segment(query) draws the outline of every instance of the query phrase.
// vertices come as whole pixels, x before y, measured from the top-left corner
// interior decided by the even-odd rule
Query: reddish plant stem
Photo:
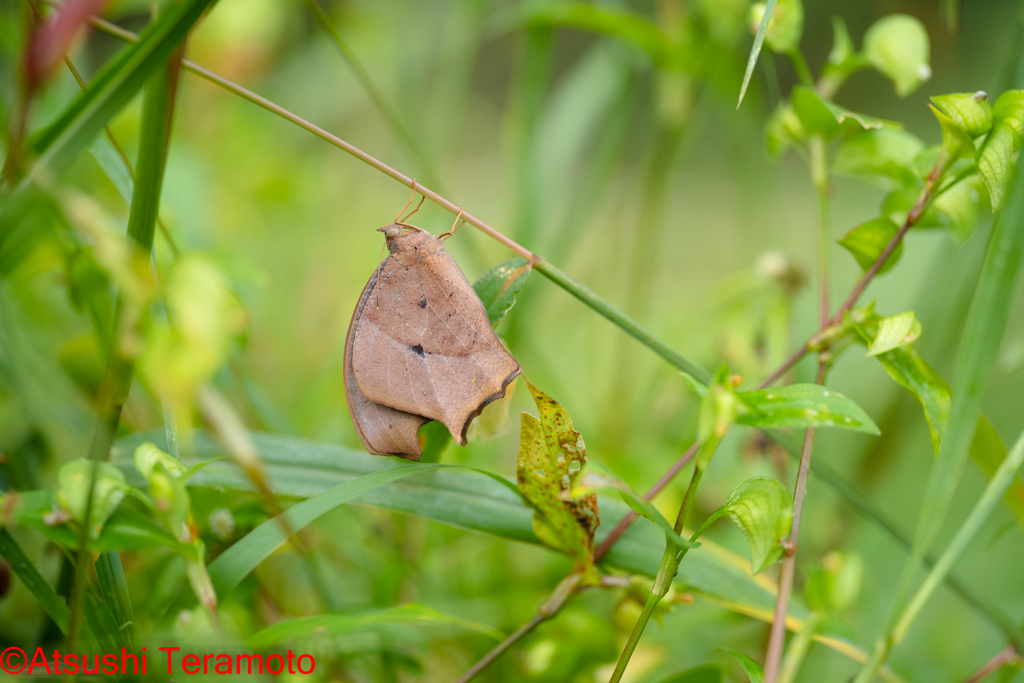
[[[651,500],[658,495],[693,458],[697,452],[700,443],[694,443],[648,491],[645,495],[646,500]],[[593,556],[595,562],[599,562],[623,534],[637,517],[637,513],[631,510],[617,525],[602,542],[595,551]]]
[[[816,336],[832,326],[840,323],[847,312],[852,309],[870,283],[913,225],[919,220],[932,196],[932,184],[928,183],[899,230],[893,237],[870,268],[864,273],[847,298],[831,318],[823,320],[819,330],[812,337]],[[778,368],[757,386],[758,390],[765,388],[779,379],[797,364],[811,350],[809,341],[804,344]]]
[[[782,656],[786,630],[785,621],[795,573],[795,556],[797,550],[802,513],[811,458],[816,429],[806,429],[794,495],[794,510],[793,521],[789,537],[785,543],[785,552],[780,573],[779,586],[764,666],[765,683],[775,683]],[[823,384],[828,369],[825,361],[819,360],[816,384]]]
[[[1011,644],[994,656],[987,662],[976,672],[966,679],[964,683],[980,683],[993,673],[1003,667],[1019,659],[1019,655],[1015,646]]]

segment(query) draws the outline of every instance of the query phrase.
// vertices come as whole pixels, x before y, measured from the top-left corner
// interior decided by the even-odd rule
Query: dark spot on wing
[[[427,304],[427,302],[425,298],[424,298],[420,301],[419,305],[421,309],[422,309],[426,308]]]
[[[416,345],[414,346],[410,346],[409,349],[421,357],[425,356],[424,355],[424,348],[420,345]]]

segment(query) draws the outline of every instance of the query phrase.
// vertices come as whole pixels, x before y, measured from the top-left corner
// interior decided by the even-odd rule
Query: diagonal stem
[[[417,192],[454,215],[460,215],[463,220],[531,263],[535,269],[599,314],[648,347],[672,365],[705,383],[711,379],[711,373],[696,362],[652,334],[637,322],[592,290],[575,280],[555,266],[500,232],[482,220],[446,198],[346,141],[334,135],[273,102],[189,60],[182,60],[182,68],[256,104],[301,127]],[[130,42],[138,41],[137,35],[97,17],[90,17],[91,23],[100,30]]]
[[[1011,644],[994,656],[972,675],[963,683],[980,683],[993,673],[1003,667],[1019,661],[1020,657],[1017,650],[1016,646]]]

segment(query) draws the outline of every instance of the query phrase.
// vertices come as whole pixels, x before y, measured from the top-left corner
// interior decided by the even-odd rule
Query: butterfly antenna
[[[460,220],[464,212],[464,208],[461,206],[452,227],[449,231],[438,236],[443,240],[446,239],[454,234],[460,226],[466,222],[463,218],[460,224]]]
[[[401,221],[401,215],[405,210],[412,202],[415,196],[416,192],[416,181],[413,177],[412,184],[412,192],[409,198],[396,217],[395,222],[398,223]]]

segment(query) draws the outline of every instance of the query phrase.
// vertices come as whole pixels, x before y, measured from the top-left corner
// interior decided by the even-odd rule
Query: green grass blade
[[[738,109],[743,100],[759,56],[767,31],[768,25],[774,12],[778,0],[767,0],[765,11],[755,37],[747,63],[736,108]]]
[[[93,79],[84,92],[71,103],[58,120],[43,133],[35,144],[38,156],[22,182],[22,186],[36,179],[44,169],[58,173],[68,165],[79,152],[91,144],[104,125],[134,97],[152,73],[160,67],[214,0],[182,0],[170,6],[143,32],[138,43],[128,46],[107,63]]]
[[[138,651],[138,640],[132,607],[124,572],[119,553],[115,551],[108,551],[100,554],[95,564],[100,587],[105,601],[113,613],[124,645],[130,653]]]
[[[983,525],[1015,479],[1017,472],[1024,463],[1024,435],[1023,433],[1009,454],[999,467],[976,504],[963,523],[951,542],[907,606],[897,623],[893,633],[893,638],[897,643],[902,639],[921,610],[949,574],[955,564],[963,555],[972,541],[976,538]]]
[[[5,528],[0,527],[0,555],[6,559],[15,574],[32,594],[46,613],[63,633],[67,634],[69,623],[69,609],[66,603],[47,582],[16,541]]]
[[[333,637],[370,630],[375,627],[400,624],[419,625],[451,625],[479,632],[497,640],[503,639],[506,635],[490,626],[444,613],[424,605],[406,604],[395,607],[353,614],[326,614],[285,620],[263,629],[248,638],[247,645],[255,651],[284,642]]]
[[[232,546],[209,565],[209,573],[218,597],[222,600],[247,575],[287,539],[283,527],[297,532],[328,512],[380,486],[411,475],[446,467],[437,463],[402,465],[364,475],[352,481],[338,485],[291,508],[282,514],[288,524],[284,527],[278,518],[268,520]]]

